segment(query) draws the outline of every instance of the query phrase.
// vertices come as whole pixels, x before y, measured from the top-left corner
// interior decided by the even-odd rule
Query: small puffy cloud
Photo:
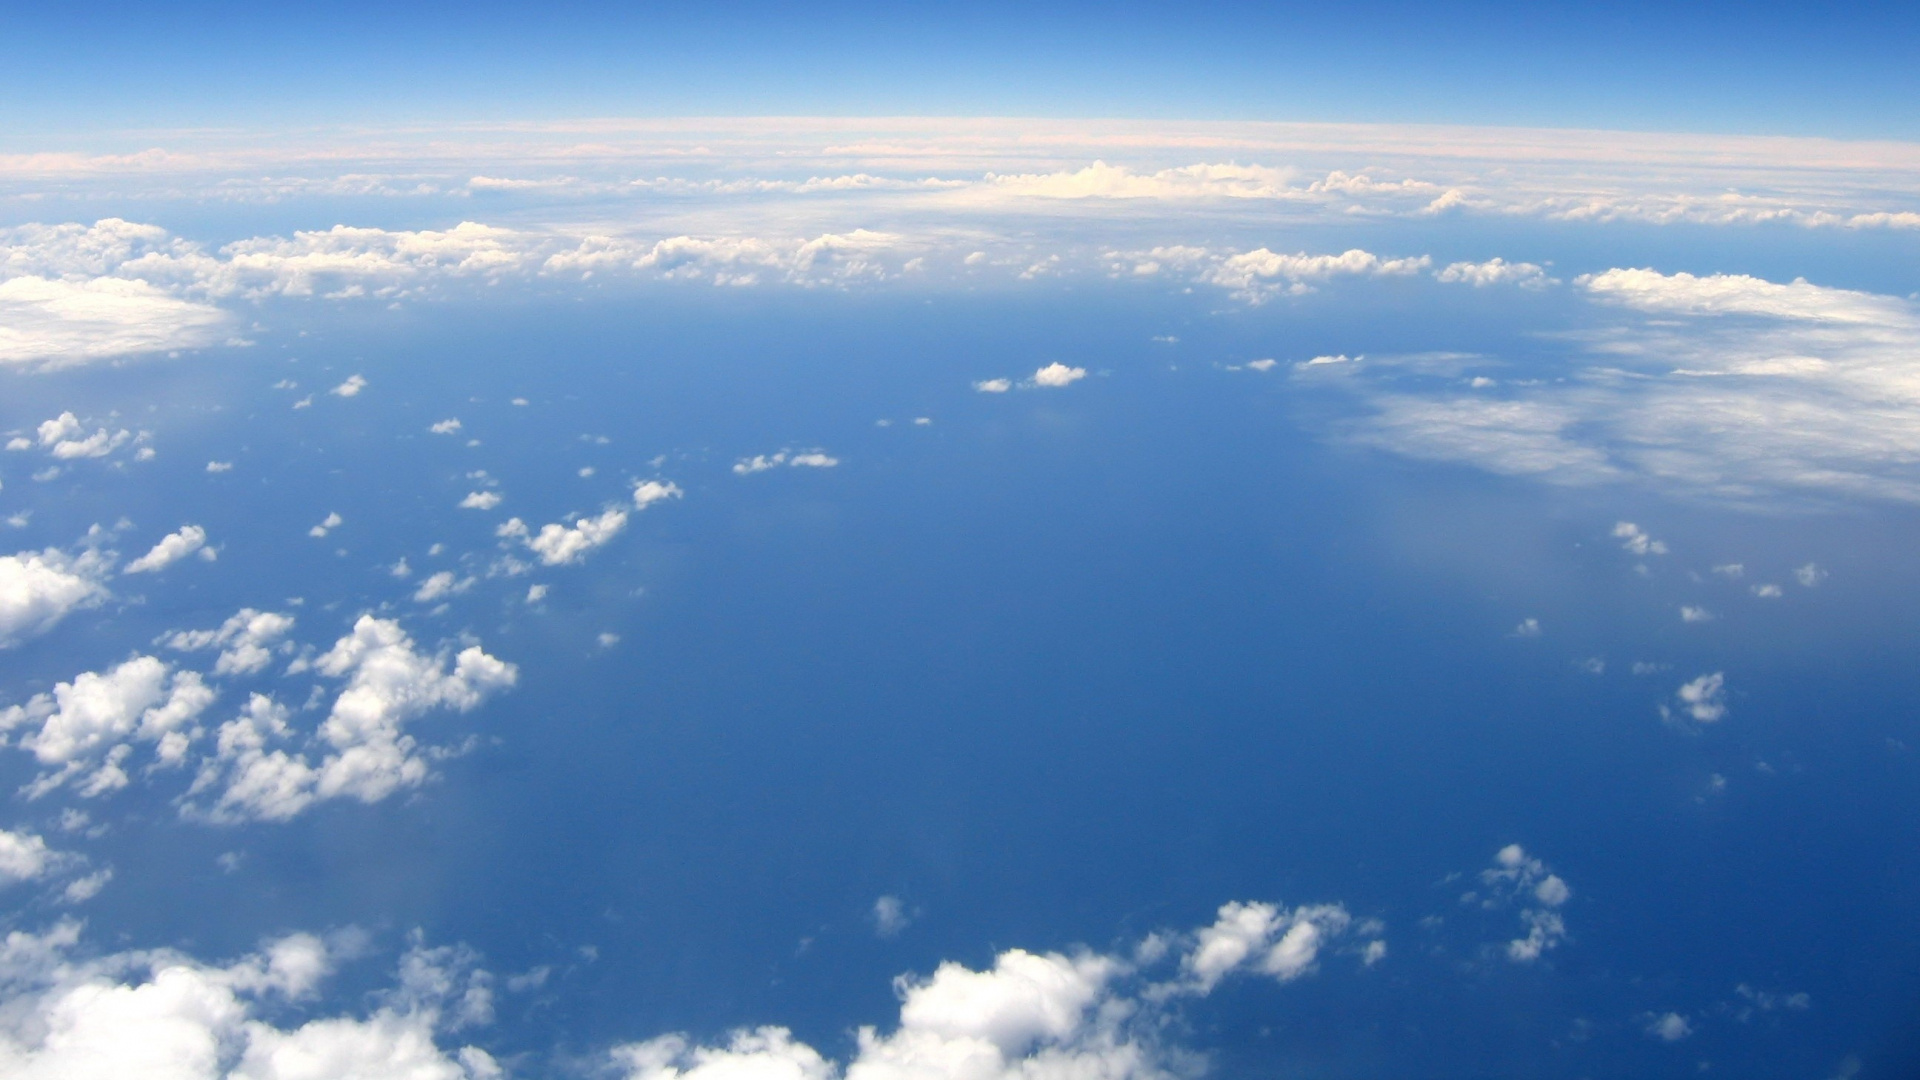
[[[450,418],[432,424],[429,428],[430,433],[446,435],[458,433],[462,428],[462,422],[456,418]]]
[[[1540,266],[1527,262],[1511,263],[1497,257],[1485,262],[1453,262],[1433,275],[1441,282],[1467,284],[1477,288],[1500,284],[1514,284],[1527,289],[1542,289],[1556,283]]]
[[[1250,369],[1262,372],[1266,372],[1270,371],[1277,365],[1277,361],[1272,358],[1262,358],[1247,362],[1244,366]]]
[[[493,491],[478,491],[468,493],[457,506],[467,509],[490,510],[499,505],[504,500],[501,495]]]
[[[0,830],[0,888],[38,879],[46,874],[57,856],[48,846],[42,837],[23,831]]]
[[[788,455],[784,451],[769,455],[758,455],[738,460],[731,468],[736,475],[748,475],[769,470],[785,463]]]
[[[1743,577],[1745,573],[1744,563],[1729,563],[1714,566],[1710,569],[1713,574],[1733,580],[1737,580]]]
[[[907,928],[913,921],[913,917],[900,898],[892,895],[883,895],[875,901],[871,914],[875,932],[880,938],[891,938],[896,936]]]
[[[533,604],[543,601],[549,591],[549,586],[545,584],[534,584],[529,587],[526,596],[526,603]]]
[[[210,474],[218,474],[228,472],[232,470],[233,466],[233,462],[212,461],[208,461],[204,470]]]
[[[1309,973],[1323,945],[1348,930],[1352,917],[1340,905],[1306,905],[1290,910],[1265,902],[1247,903],[1234,902],[1220,907],[1215,923],[1197,932],[1195,948],[1182,959],[1182,980],[1173,988],[1181,993],[1206,995],[1228,974],[1243,968],[1287,982]]]
[[[1814,563],[1810,562],[1794,570],[1794,576],[1801,586],[1811,588],[1817,586],[1828,577],[1828,572]]]
[[[206,533],[203,527],[195,525],[186,525],[175,532],[166,536],[144,555],[128,563],[122,572],[126,574],[154,572],[198,552],[207,560],[213,557],[214,549],[206,547]]]
[[[320,523],[309,530],[309,536],[316,538],[326,537],[331,530],[343,524],[344,520],[338,512],[330,512]]]
[[[36,552],[26,551],[0,557],[0,649],[49,630],[74,610],[97,605],[109,595],[101,580],[109,570],[109,559],[91,550],[73,556],[55,547]]]
[[[739,459],[731,468],[736,475],[749,475],[774,469],[783,465],[791,467],[835,467],[840,463],[839,459],[819,450],[796,452],[784,450],[768,455],[760,455]]]
[[[1765,583],[1752,586],[1750,590],[1754,596],[1765,599],[1780,599],[1784,594],[1782,587],[1776,584]]]
[[[1702,623],[1714,621],[1716,617],[1712,612],[1703,607],[1692,605],[1682,605],[1679,610],[1682,621],[1688,623]]]
[[[35,430],[36,439],[15,438],[8,443],[9,449],[22,450],[37,445],[59,461],[104,457],[135,438],[131,432],[123,429],[116,432],[102,426],[89,434],[73,412],[67,411],[55,418],[42,422]]]
[[[1033,386],[1048,388],[1063,388],[1085,377],[1087,373],[1085,369],[1080,367],[1071,367],[1056,361],[1040,368],[1034,372],[1029,381]]]
[[[174,650],[190,651],[217,647],[221,649],[215,663],[214,674],[218,676],[251,675],[264,670],[271,662],[274,651],[296,623],[292,616],[244,607],[216,629],[181,631],[162,636],[159,642]]]
[[[1645,1031],[1649,1036],[1664,1042],[1672,1043],[1684,1040],[1692,1034],[1693,1030],[1687,1018],[1675,1012],[1669,1012],[1649,1018]]]
[[[194,671],[178,671],[153,656],[137,656],[104,672],[85,672],[22,704],[0,711],[0,733],[25,728],[16,743],[49,769],[27,789],[30,798],[42,795],[84,772],[90,772],[78,787],[83,795],[96,795],[125,786],[129,779],[121,764],[132,751],[132,741],[153,743],[162,763],[178,763],[195,733],[193,722],[214,700],[215,694]]]
[[[636,485],[633,492],[633,501],[636,509],[643,510],[655,503],[684,497],[683,491],[675,483],[649,480]]]
[[[1676,691],[1674,706],[1661,705],[1662,717],[1705,723],[1719,722],[1727,713],[1724,672],[1715,672],[1702,675],[1684,684]]]
[[[1621,521],[1614,526],[1611,535],[1621,541],[1621,548],[1633,554],[1643,556],[1650,554],[1663,555],[1668,551],[1667,545],[1662,541],[1654,539],[1637,525],[1631,522]]]
[[[974,382],[973,387],[977,392],[986,393],[1005,393],[1012,389],[1012,383],[1010,379],[1004,378],[993,378]]]
[[[328,393],[345,398],[351,398],[361,393],[369,383],[362,375],[353,374],[340,384],[331,389]]]
[[[1509,844],[1496,853],[1493,867],[1481,872],[1480,878],[1489,895],[1481,903],[1487,907],[1519,906],[1524,935],[1507,942],[1504,951],[1509,960],[1516,963],[1531,963],[1560,943],[1566,935],[1564,922],[1558,911],[1573,895],[1571,887],[1537,858],[1531,856],[1518,844]],[[1469,899],[1481,899],[1475,894],[1469,894]]]
[[[539,557],[543,565],[551,566],[578,563],[592,550],[609,542],[623,530],[627,522],[627,512],[618,508],[609,508],[597,517],[581,517],[572,524],[548,523],[536,533],[530,533],[528,526],[519,518],[513,518],[496,529],[496,535],[507,540],[518,540]]]
[[[440,571],[431,575],[422,582],[413,595],[414,601],[422,603],[432,603],[467,590],[474,582],[474,578],[459,579],[450,571]]]
[[[1513,636],[1523,638],[1536,638],[1542,634],[1542,626],[1537,618],[1529,617],[1521,621],[1512,632]]]

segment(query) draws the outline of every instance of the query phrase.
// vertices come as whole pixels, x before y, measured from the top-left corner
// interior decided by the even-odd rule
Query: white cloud
[[[344,949],[308,934],[288,935],[224,965],[207,964],[169,950],[126,952],[86,960],[74,955],[80,924],[65,920],[39,935],[14,930],[3,943],[8,966],[5,1007],[0,1013],[0,1074],[26,1078],[149,1077],[167,1080],[314,1080],[341,1077],[423,1080],[497,1080],[505,1074],[485,1052],[471,1046],[448,1052],[437,1045],[437,1037],[460,1026],[470,997],[490,984],[487,973],[459,967],[462,957],[417,946],[402,959],[400,985],[376,997],[378,1004],[364,1017],[324,1015],[285,1029],[274,1024],[312,999],[319,984],[332,974]]]
[[[1249,970],[1288,982],[1310,972],[1324,944],[1347,931],[1352,918],[1340,905],[1305,905],[1291,910],[1269,903],[1234,903],[1220,907],[1215,923],[1197,932],[1195,946],[1181,961],[1181,980],[1169,987],[1177,992],[1204,995],[1211,992],[1223,977],[1237,970]]]
[[[1565,924],[1558,911],[1573,895],[1571,887],[1540,860],[1531,856],[1518,844],[1509,844],[1496,853],[1493,867],[1481,872],[1480,878],[1490,895],[1481,902],[1488,907],[1519,906],[1524,935],[1507,942],[1504,951],[1509,960],[1516,963],[1533,963],[1547,951],[1557,947],[1566,936]],[[1480,899],[1475,893],[1464,899]]]
[[[147,282],[105,277],[77,280],[21,275],[0,281],[0,365],[30,366],[41,369],[63,368],[108,358],[211,346],[225,339],[231,317],[218,309],[179,298]]]
[[[0,888],[38,879],[44,875],[57,860],[57,854],[49,848],[42,837],[23,831],[0,830]]]
[[[203,527],[189,524],[163,538],[146,554],[128,563],[122,572],[128,574],[157,571],[199,551],[203,558],[211,558],[215,549],[206,547],[206,533]]]
[[[1514,284],[1527,289],[1542,289],[1558,282],[1546,274],[1542,267],[1528,262],[1511,263],[1497,257],[1485,262],[1453,262],[1433,275],[1441,282],[1467,284],[1477,288],[1500,284]]]
[[[649,480],[636,485],[633,494],[633,501],[636,509],[643,510],[655,503],[667,500],[682,498],[684,493],[675,483]]]
[[[101,580],[110,568],[110,558],[90,549],[74,556],[54,547],[37,552],[25,551],[0,557],[0,648],[11,647],[25,639],[46,632],[73,611],[99,604],[109,595]]]
[[[274,650],[296,623],[292,616],[244,607],[215,630],[179,631],[163,636],[159,642],[175,650],[192,651],[218,646],[222,650],[216,659],[214,674],[218,676],[241,676],[255,674],[265,669],[271,662]]]
[[[883,895],[876,900],[872,909],[872,918],[876,934],[883,938],[893,938],[903,931],[913,922],[913,915],[906,908],[904,903],[900,898],[890,895]]]
[[[1702,623],[1714,621],[1716,617],[1714,613],[1703,607],[1692,605],[1682,605],[1679,610],[1682,621],[1688,623]]]
[[[1233,296],[1250,303],[1261,303],[1277,295],[1311,293],[1314,283],[1342,276],[1407,276],[1431,267],[1430,257],[1384,258],[1360,249],[1351,249],[1338,255],[1282,254],[1263,248],[1230,255],[1216,255],[1203,249],[1153,249],[1148,256],[1193,264],[1201,281],[1229,290]]]
[[[322,758],[314,765],[304,752],[287,748],[296,738],[286,709],[263,695],[254,694],[242,714],[219,728],[216,754],[204,762],[191,794],[220,787],[218,800],[208,809],[189,804],[184,813],[202,813],[214,821],[288,820],[318,801],[346,797],[371,804],[427,780],[430,768],[415,739],[404,731],[407,722],[441,707],[466,712],[517,681],[517,669],[471,644],[456,655],[421,653],[397,623],[363,614],[350,633],[312,662],[314,671],[346,682],[312,741]]]
[[[1646,1029],[1648,1035],[1664,1042],[1672,1043],[1687,1039],[1693,1032],[1691,1025],[1686,1017],[1674,1012],[1668,1012],[1649,1019]]]
[[[367,380],[361,375],[353,374],[340,384],[331,389],[328,393],[345,398],[351,398],[361,393],[368,384]]]
[[[549,566],[571,564],[582,560],[588,552],[609,542],[623,530],[627,521],[627,513],[619,508],[608,508],[599,517],[581,517],[571,526],[560,523],[550,523],[542,526],[538,533],[531,533],[525,522],[515,516],[496,529],[496,535],[506,540],[518,540],[540,557],[541,564]]]
[[[982,1080],[1161,1080],[1190,1073],[1195,1056],[1166,1044],[1162,1035],[1175,1021],[1169,1011],[1180,998],[1208,993],[1230,972],[1249,970],[1286,982],[1308,974],[1330,937],[1343,931],[1350,919],[1338,905],[1307,906],[1289,911],[1270,904],[1233,903],[1223,906],[1215,924],[1191,934],[1155,935],[1134,950],[1135,960],[1081,950],[1069,953],[1004,950],[982,971],[952,962],[939,964],[931,976],[897,978],[898,1022],[890,1032],[868,1025],[856,1029],[853,1055],[843,1064],[831,1061],[778,1026],[736,1030],[723,1044],[702,1046],[676,1034],[618,1046],[610,1054],[625,1080],[720,1080],[749,1077],[771,1080],[883,1080],[912,1077]],[[1174,940],[1180,943],[1177,978],[1169,983],[1142,982],[1143,970],[1170,956]],[[1373,943],[1357,951],[1364,966],[1385,956]]]
[[[1005,378],[995,378],[973,382],[973,387],[977,392],[988,393],[1005,393],[1012,389],[1012,380]]]
[[[1576,343],[1572,369],[1562,376],[1509,386],[1498,399],[1477,400],[1443,388],[1419,389],[1384,367],[1346,385],[1376,412],[1354,424],[1354,438],[1413,456],[1467,462],[1497,472],[1528,473],[1553,482],[1582,485],[1630,478],[1721,502],[1777,507],[1785,496],[1821,502],[1862,497],[1920,502],[1920,377],[1906,361],[1920,346],[1920,317],[1909,300],[1795,282],[1783,285],[1740,275],[1695,276],[1617,269],[1579,279],[1581,291],[1603,308],[1601,325],[1562,339]]]
[[[157,756],[162,763],[177,763],[198,731],[193,722],[217,696],[194,671],[177,670],[155,657],[141,655],[103,672],[85,672],[24,703],[0,711],[0,734],[25,727],[16,744],[48,769],[25,789],[29,797],[38,797],[87,772],[78,787],[83,795],[98,795],[127,785],[128,777],[121,765],[132,751],[132,740],[155,744]]]
[[[803,467],[830,468],[836,466],[841,462],[836,458],[818,450],[793,454],[788,460],[787,464],[792,467]]]
[[[1701,723],[1715,723],[1727,715],[1724,672],[1715,672],[1702,675],[1682,685],[1675,693],[1675,706],[1671,709],[1663,703],[1660,708],[1663,717],[1670,719],[1690,720]]]
[[[1754,596],[1765,599],[1778,599],[1784,595],[1784,591],[1778,584],[1757,584],[1751,587],[1751,591]]]
[[[786,452],[782,451],[771,455],[757,455],[737,461],[731,468],[736,475],[746,475],[769,470],[784,463],[787,457]]]
[[[452,571],[440,571],[431,575],[422,582],[413,595],[414,601],[422,603],[431,603],[465,591],[474,583],[474,578],[458,579]]]
[[[484,510],[491,510],[500,504],[504,500],[501,495],[493,491],[475,491],[465,496],[458,505],[460,508]]]
[[[1514,637],[1531,638],[1539,637],[1542,633],[1542,626],[1537,618],[1529,617],[1521,621],[1512,632]]]
[[[1086,369],[1079,367],[1071,367],[1059,362],[1053,362],[1036,370],[1030,378],[1031,384],[1037,387],[1056,388],[1065,387],[1087,376]]]
[[[431,424],[429,430],[433,434],[453,434],[459,432],[462,428],[461,422],[456,418],[451,418]]]
[[[1654,539],[1646,532],[1634,523],[1621,521],[1614,526],[1611,536],[1621,541],[1621,547],[1633,554],[1643,556],[1650,554],[1663,555],[1668,552],[1667,545],[1662,541]]]
[[[1804,587],[1812,588],[1818,585],[1828,577],[1828,572],[1814,563],[1809,563],[1794,570],[1795,579]]]
[[[343,524],[344,520],[341,515],[336,512],[330,512],[321,523],[309,529],[309,535],[316,538],[323,538],[333,529]]]

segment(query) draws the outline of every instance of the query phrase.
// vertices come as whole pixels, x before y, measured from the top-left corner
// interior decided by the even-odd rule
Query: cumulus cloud
[[[1648,1035],[1661,1041],[1670,1043],[1682,1041],[1694,1032],[1687,1018],[1675,1012],[1668,1012],[1648,1018],[1646,1029]]]
[[[1586,484],[1633,478],[1715,501],[1775,506],[1783,496],[1819,501],[1863,497],[1920,502],[1920,380],[1906,361],[1920,346],[1920,321],[1910,300],[1796,282],[1781,284],[1743,275],[1664,274],[1650,269],[1617,269],[1576,279],[1582,294],[1613,314],[1607,324],[1579,335],[1568,375],[1512,387],[1495,398],[1437,388],[1413,393],[1387,369],[1349,384],[1374,413],[1354,423],[1355,438],[1413,456],[1466,462],[1497,472],[1534,475],[1556,483]]]
[[[675,483],[649,480],[636,485],[633,492],[633,501],[636,509],[643,510],[655,503],[683,497],[683,492]]]
[[[216,676],[242,676],[258,673],[270,665],[275,649],[291,649],[281,641],[296,623],[292,616],[244,607],[216,629],[180,631],[161,636],[160,643],[175,650],[190,651],[217,647],[221,649],[213,669]]]
[[[107,599],[108,592],[102,581],[110,568],[111,559],[91,549],[74,556],[54,547],[37,552],[25,551],[0,557],[0,648],[11,647],[25,639],[46,632],[75,610],[96,605]]]
[[[1675,693],[1673,705],[1661,704],[1660,709],[1663,718],[1673,721],[1691,721],[1704,724],[1719,722],[1727,713],[1724,672],[1714,672],[1702,675],[1682,685]]]
[[[855,1031],[855,1048],[845,1064],[829,1060],[782,1026],[739,1029],[718,1045],[700,1045],[679,1034],[618,1046],[610,1054],[625,1080],[723,1080],[728,1077],[779,1077],[785,1080],[881,1080],[892,1077],[965,1077],[975,1080],[1079,1076],[1093,1080],[1160,1080],[1188,1072],[1193,1056],[1163,1042],[1171,1008],[1180,998],[1208,994],[1231,972],[1246,971],[1288,982],[1308,974],[1330,937],[1343,931],[1351,920],[1338,905],[1311,905],[1291,910],[1264,903],[1234,903],[1223,906],[1215,923],[1192,933],[1153,936],[1127,958],[1087,951],[1039,953],[1015,948],[1000,953],[981,971],[953,962],[941,963],[930,976],[896,979],[901,1009],[891,1031],[865,1025]],[[1171,959],[1179,971],[1169,982],[1150,982],[1150,969]]]
[[[974,382],[973,387],[977,392],[988,393],[1005,393],[1012,389],[1012,380],[1005,378],[993,378]]]
[[[57,859],[57,854],[50,849],[42,837],[27,832],[0,829],[0,888],[38,879],[45,875]]]
[[[309,535],[316,538],[323,538],[333,529],[343,524],[344,520],[341,515],[336,512],[330,512],[320,523],[309,530]]]
[[[0,364],[43,369],[65,368],[108,358],[204,347],[220,343],[227,335],[231,318],[217,308],[180,298],[144,281],[105,277],[76,280],[21,275],[0,280]]]
[[[490,510],[499,505],[504,500],[501,495],[493,491],[478,491],[468,493],[457,506],[467,509]]]
[[[1462,899],[1490,909],[1518,908],[1524,934],[1507,942],[1503,951],[1510,961],[1523,964],[1535,962],[1546,952],[1558,946],[1566,935],[1565,924],[1558,910],[1572,898],[1572,888],[1542,861],[1530,855],[1518,844],[1509,844],[1496,853],[1494,865],[1479,874],[1485,893],[1467,893]]]
[[[627,512],[616,507],[607,509],[597,517],[579,517],[573,524],[551,523],[542,526],[536,534],[519,517],[511,518],[496,529],[496,535],[507,541],[517,540],[537,555],[543,565],[552,566],[576,563],[584,559],[588,552],[609,542],[624,529],[628,519]]]
[[[368,1014],[294,1019],[337,967],[347,947],[302,932],[267,942],[257,951],[224,964],[208,964],[170,950],[132,951],[90,959],[78,955],[79,923],[65,920],[38,934],[15,930],[5,938],[5,1008],[0,1010],[0,1072],[19,1077],[165,1077],[171,1080],[310,1080],[317,1077],[405,1077],[411,1080],[496,1080],[505,1074],[486,1052],[470,1046],[443,1051],[437,1040],[461,1026],[474,990],[486,991],[490,976],[467,967],[462,954],[416,946],[402,959],[398,985],[380,994]],[[290,1018],[297,1026],[275,1026]]]
[[[882,938],[891,938],[896,936],[907,928],[913,921],[913,915],[906,908],[904,903],[899,897],[884,894],[875,901],[871,914],[876,934]]]
[[[206,546],[206,533],[203,527],[195,525],[185,525],[180,529],[166,536],[144,555],[128,563],[122,572],[126,574],[154,572],[198,552],[202,558],[211,561],[215,556],[215,549]]]
[[[1426,256],[1384,258],[1361,249],[1351,249],[1339,254],[1277,253],[1265,247],[1239,253],[1218,253],[1204,248],[1160,247],[1141,253],[1120,253],[1117,257],[1124,262],[1131,262],[1137,274],[1142,267],[1163,265],[1192,275],[1195,280],[1228,290],[1236,298],[1258,305],[1278,295],[1299,295],[1313,291],[1315,284],[1339,277],[1364,276],[1408,276],[1430,268],[1432,260]]]
[[[1194,947],[1181,959],[1181,979],[1164,987],[1185,994],[1207,995],[1229,973],[1246,970],[1287,982],[1310,972],[1323,946],[1348,930],[1353,919],[1341,905],[1304,905],[1290,910],[1270,903],[1235,903],[1224,904],[1213,924],[1196,932]]]
[[[359,374],[353,374],[344,381],[330,390],[328,393],[345,398],[351,398],[361,393],[368,384],[367,380]]]
[[[431,575],[422,582],[413,595],[414,601],[422,603],[431,603],[465,591],[474,583],[474,578],[459,579],[452,571],[440,571]]]
[[[1056,361],[1037,369],[1029,379],[1032,386],[1047,388],[1062,388],[1086,377],[1086,369],[1079,367],[1072,367]]]
[[[203,762],[189,796],[218,791],[210,807],[188,802],[184,811],[217,821],[288,820],[318,801],[349,797],[369,804],[426,781],[430,772],[427,757],[405,725],[437,708],[467,712],[517,682],[518,669],[471,644],[456,654],[421,652],[396,622],[363,615],[349,634],[312,662],[313,671],[346,682],[318,730],[307,742],[320,760],[312,761],[289,723],[290,711],[265,695],[253,694],[239,716],[218,728],[216,751]]]
[[[769,455],[756,455],[738,460],[731,468],[736,475],[747,475],[767,471],[781,466],[798,467],[836,467],[840,460],[820,450],[797,452],[782,450]]]
[[[96,796],[126,786],[130,779],[122,766],[133,750],[133,742],[153,743],[158,762],[177,765],[199,733],[195,721],[217,696],[196,671],[178,670],[155,657],[139,655],[104,672],[85,672],[0,713],[0,736],[22,730],[14,744],[33,755],[45,771],[24,790],[36,798],[84,774],[77,787],[82,795]]]
[[[1463,261],[1451,263],[1434,274],[1440,282],[1467,284],[1477,288],[1500,284],[1514,284],[1522,288],[1539,290],[1558,282],[1548,276],[1542,267],[1528,262],[1511,263],[1497,257],[1485,262],[1476,263]]]
[[[1650,554],[1663,555],[1668,552],[1667,545],[1662,541],[1653,538],[1644,530],[1632,522],[1620,521],[1614,526],[1611,536],[1621,541],[1621,547],[1633,554],[1643,556]]]
[[[430,433],[439,434],[455,434],[462,429],[461,421],[456,418],[451,418],[431,424],[429,428]]]

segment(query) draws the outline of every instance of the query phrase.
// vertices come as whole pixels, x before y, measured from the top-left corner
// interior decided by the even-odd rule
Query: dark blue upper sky
[[[0,116],[17,133],[164,126],[274,125],[596,115],[933,114],[1408,121],[1885,137],[1915,133],[1920,22],[1911,5],[1394,3],[1322,4],[793,4],[264,4],[193,1],[185,4],[7,5]]]

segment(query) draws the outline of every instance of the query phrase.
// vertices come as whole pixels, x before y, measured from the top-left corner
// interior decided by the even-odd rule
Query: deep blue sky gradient
[[[1920,132],[1920,17],[1910,4],[1769,5],[1628,3],[1600,6],[1508,3],[1226,4],[832,4],[266,4],[221,2],[72,6],[9,2],[0,18],[7,47],[0,68],[0,119],[16,136],[151,127],[415,122],[598,115],[1013,115],[1439,122],[1909,138]]]

